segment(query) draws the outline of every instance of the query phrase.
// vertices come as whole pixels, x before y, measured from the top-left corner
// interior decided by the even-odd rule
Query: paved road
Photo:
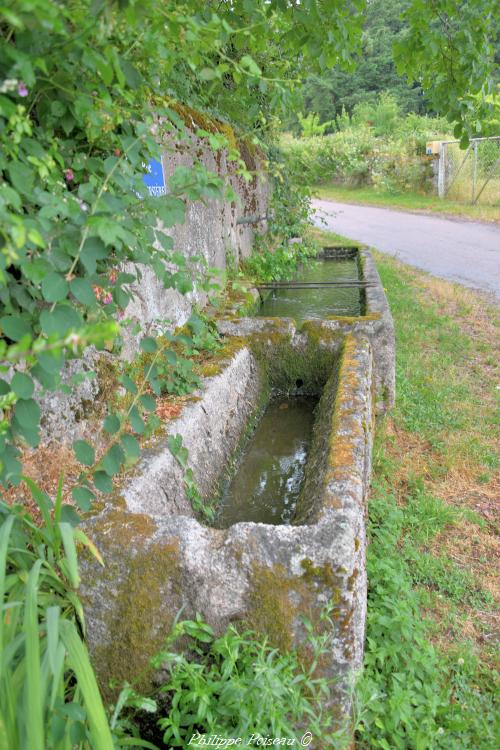
[[[314,221],[317,226],[330,229],[334,232],[370,245],[385,253],[391,254],[404,262],[430,272],[434,275],[472,287],[495,293],[500,299],[500,227],[490,224],[414,214],[381,208],[338,203],[316,199],[313,203],[316,212]],[[326,225],[322,222],[322,218],[326,220]]]

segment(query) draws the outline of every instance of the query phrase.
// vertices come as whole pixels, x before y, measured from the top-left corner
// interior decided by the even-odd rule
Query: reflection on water
[[[241,521],[249,521],[273,524],[286,524],[292,521],[304,478],[304,472],[314,419],[314,408],[318,400],[309,397],[296,397],[283,399],[273,399],[259,422],[253,435],[242,454],[237,471],[222,498],[222,506],[217,522],[218,526],[224,528]]]
[[[358,288],[331,288],[295,289],[280,289],[271,291],[258,311],[256,316],[267,317],[290,317],[300,320],[324,318],[331,315],[352,316],[358,316],[363,314],[363,304],[362,291]],[[354,280],[359,280],[359,272],[356,257],[339,259],[327,259],[315,261],[301,270],[297,276],[297,280],[308,282]]]

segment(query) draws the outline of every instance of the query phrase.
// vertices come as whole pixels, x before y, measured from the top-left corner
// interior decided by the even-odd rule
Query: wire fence
[[[472,139],[466,151],[460,149],[459,141],[452,141],[442,142],[440,151],[438,175],[438,192],[440,197],[475,204],[481,204],[500,205],[500,136],[486,138]]]

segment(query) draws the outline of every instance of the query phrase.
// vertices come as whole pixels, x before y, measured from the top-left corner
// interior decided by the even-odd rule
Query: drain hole
[[[296,382],[296,386],[297,388],[301,388],[303,385],[304,384],[302,379],[297,379]]]

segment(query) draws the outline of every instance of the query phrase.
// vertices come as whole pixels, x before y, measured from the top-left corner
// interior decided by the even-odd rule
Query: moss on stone
[[[297,606],[292,600],[290,596],[293,590],[293,579],[288,575],[283,565],[277,565],[272,568],[267,568],[254,564],[251,577],[247,619],[246,621],[249,627],[261,636],[267,636],[271,644],[282,651],[289,651],[293,644],[294,620],[297,614]]]
[[[149,539],[156,529],[155,524],[149,516],[112,511],[104,517],[98,533],[98,543],[107,565],[93,584],[97,589],[105,581],[106,595],[115,597],[109,610],[109,618],[106,622],[107,639],[93,650],[92,657],[103,691],[108,699],[116,698],[116,690],[110,687],[110,681],[116,681],[118,686],[125,681],[132,682],[140,692],[148,692],[152,687],[153,670],[148,662],[161,647],[170,631],[176,612],[181,604],[181,569],[178,542],[173,539],[149,543]],[[125,563],[128,567],[122,570]]]

